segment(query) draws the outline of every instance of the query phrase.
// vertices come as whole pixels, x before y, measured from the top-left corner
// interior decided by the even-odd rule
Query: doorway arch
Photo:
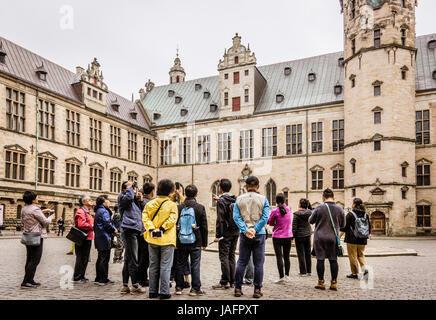
[[[376,211],[371,214],[370,220],[372,229],[372,234],[381,235],[385,235],[386,233],[386,217],[384,213],[380,211]]]

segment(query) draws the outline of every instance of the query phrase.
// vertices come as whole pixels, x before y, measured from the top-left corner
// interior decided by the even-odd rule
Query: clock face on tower
[[[367,4],[373,8],[374,9],[378,9],[383,6],[383,4],[387,1],[385,0],[367,0]]]

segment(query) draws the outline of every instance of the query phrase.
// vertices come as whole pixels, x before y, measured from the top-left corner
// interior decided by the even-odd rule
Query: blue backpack
[[[353,233],[356,238],[361,239],[368,239],[369,237],[369,224],[366,213],[365,212],[364,216],[359,218],[355,212],[351,211],[355,219],[355,221],[354,228],[351,228]]]
[[[196,237],[192,225],[196,225],[195,213],[194,208],[189,208],[187,207],[182,210],[178,223],[179,231],[179,237],[180,243],[185,244],[194,244],[196,241]]]

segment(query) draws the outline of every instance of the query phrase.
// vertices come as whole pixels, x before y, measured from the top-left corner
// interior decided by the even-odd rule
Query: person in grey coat
[[[310,276],[312,268],[311,259],[311,238],[312,230],[310,224],[308,220],[312,213],[312,208],[310,203],[308,199],[300,199],[299,204],[299,210],[293,213],[292,230],[295,242],[299,264],[300,276]]]
[[[323,193],[323,198],[324,204],[317,207],[313,212],[309,219],[309,223],[315,224],[315,228],[313,242],[314,249],[317,261],[317,271],[319,280],[316,289],[325,290],[324,279],[325,263],[325,259],[329,260],[331,272],[331,283],[330,290],[337,291],[337,278],[338,274],[337,251],[338,246],[336,236],[327,206],[329,207],[337,234],[339,235],[340,229],[345,227],[345,218],[344,209],[335,203],[333,190],[327,188]]]

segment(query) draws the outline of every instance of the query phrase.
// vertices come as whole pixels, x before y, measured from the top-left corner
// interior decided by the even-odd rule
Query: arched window
[[[267,182],[266,187],[266,196],[271,207],[272,206],[276,206],[276,183],[271,179]]]
[[[17,205],[16,219],[21,219],[21,215],[22,207],[21,205]]]
[[[221,195],[220,193],[219,184],[220,186],[220,181],[215,181],[213,185],[212,186],[211,190],[212,194],[219,196]],[[212,198],[212,207],[217,207],[217,201]]]

